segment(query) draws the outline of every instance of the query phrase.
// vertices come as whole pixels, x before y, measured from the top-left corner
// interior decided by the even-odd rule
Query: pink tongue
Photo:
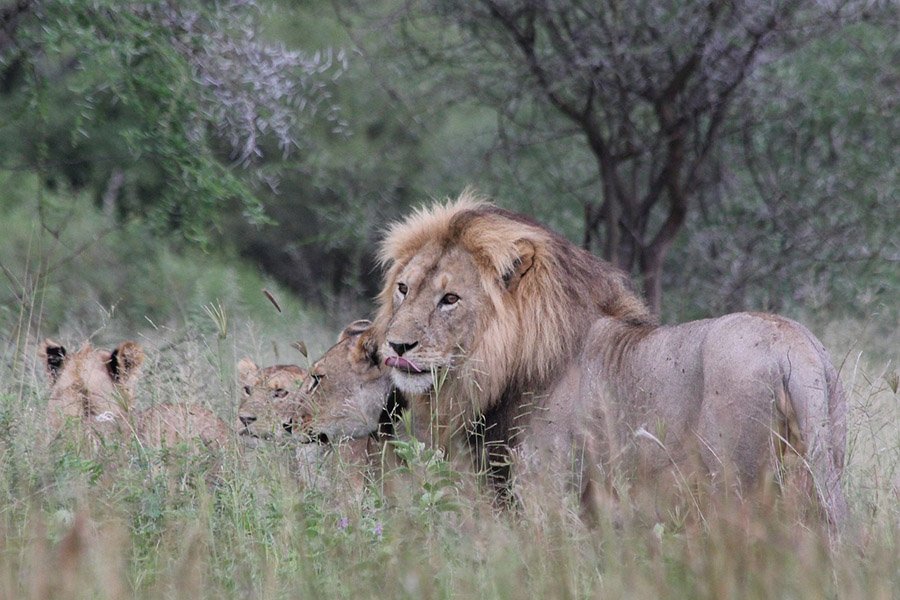
[[[393,356],[385,358],[385,365],[415,373],[422,373],[422,370],[412,362],[405,358],[397,356]]]

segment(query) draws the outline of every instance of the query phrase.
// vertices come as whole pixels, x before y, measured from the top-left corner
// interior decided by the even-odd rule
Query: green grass
[[[342,466],[324,461],[331,483],[312,486],[299,473],[293,449],[270,447],[251,452],[236,444],[224,452],[222,470],[212,483],[191,449],[174,448],[162,456],[133,447],[109,447],[96,452],[68,443],[40,444],[47,393],[43,374],[36,369],[3,367],[0,392],[0,592],[6,597],[53,597],[116,598],[132,597],[545,598],[621,597],[638,598],[824,598],[891,598],[900,583],[897,564],[898,504],[898,398],[890,383],[893,367],[864,354],[842,371],[851,402],[850,456],[845,481],[855,520],[843,543],[830,552],[818,527],[798,521],[794,511],[777,509],[751,514],[725,507],[707,515],[706,525],[672,518],[627,520],[621,527],[584,527],[571,504],[541,497],[521,514],[498,512],[471,479],[428,451],[406,448],[414,473],[401,477],[390,495],[383,496],[377,482],[362,491],[349,485]],[[234,411],[233,373],[221,365],[233,362],[241,347],[266,346],[266,334],[247,335],[255,327],[245,322],[223,336],[199,327],[162,334],[150,328],[140,337],[148,347],[148,368],[138,390],[140,404],[176,399],[209,404],[224,416]],[[30,364],[33,347],[3,352],[25,352],[18,364]]]

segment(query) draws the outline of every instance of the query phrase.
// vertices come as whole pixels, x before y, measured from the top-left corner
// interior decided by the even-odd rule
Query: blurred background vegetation
[[[900,280],[898,237],[898,23],[895,3],[710,2],[453,1],[196,0],[122,3],[115,0],[0,0],[0,306],[3,331],[11,336],[24,326],[87,336],[115,312],[124,334],[149,327],[178,326],[214,300],[263,319],[275,314],[258,290],[263,287],[336,330],[341,322],[367,314],[381,276],[372,260],[382,228],[412,206],[474,186],[506,207],[528,213],[631,272],[668,322],[744,309],[780,311],[813,322],[852,317],[893,333],[897,321]]]

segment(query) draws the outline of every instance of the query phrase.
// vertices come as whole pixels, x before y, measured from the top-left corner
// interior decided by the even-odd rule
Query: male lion
[[[814,337],[791,322],[771,316],[734,315],[715,321],[715,325],[689,324],[671,334],[657,327],[644,302],[632,291],[627,275],[528,218],[503,210],[464,193],[457,201],[421,210],[391,227],[381,247],[380,260],[387,269],[376,321],[382,354],[397,388],[407,396],[413,413],[433,414],[430,435],[442,446],[455,439],[467,441],[481,465],[516,464],[517,475],[526,480],[567,472],[588,509],[592,475],[608,461],[610,440],[622,440],[643,429],[651,437],[665,430],[666,440],[658,440],[672,457],[665,467],[656,454],[647,458],[651,475],[662,468],[735,472],[743,488],[757,482],[770,454],[770,440],[786,423],[799,451],[819,480],[819,497],[832,522],[842,519],[844,508],[839,484],[843,459],[845,405],[830,362]],[[604,336],[603,322],[646,333],[647,343],[632,352],[637,336]],[[499,467],[492,474],[505,481],[507,468]],[[699,460],[683,460],[682,453],[691,453]]]
[[[162,403],[143,410],[133,410],[135,384],[140,377],[140,369],[144,359],[143,349],[135,342],[125,341],[112,351],[96,350],[88,342],[70,356],[65,347],[51,340],[46,340],[38,352],[45,365],[51,391],[48,407],[48,424],[52,435],[58,434],[67,419],[74,420],[85,426],[90,435],[103,437],[133,433],[142,444],[155,448],[197,438],[207,445],[224,445],[231,437],[231,429],[211,411],[203,407],[171,403]]]

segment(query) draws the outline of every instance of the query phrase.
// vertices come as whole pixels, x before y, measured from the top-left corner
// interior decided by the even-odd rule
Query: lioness
[[[392,385],[388,369],[382,365],[377,353],[377,342],[374,338],[370,320],[359,320],[352,323],[342,331],[336,344],[314,363],[310,372],[310,380],[304,391],[303,401],[299,408],[299,416],[308,441],[326,443],[364,438],[378,431],[379,426],[389,427],[390,420],[385,413],[392,411],[397,400],[391,393]]]
[[[140,369],[144,359],[143,349],[135,342],[125,341],[112,351],[97,350],[87,343],[70,356],[65,347],[51,340],[46,340],[38,352],[44,363],[51,389],[48,405],[48,423],[52,436],[60,431],[66,419],[75,420],[86,426],[91,436],[102,436],[134,434],[141,443],[153,447],[198,439],[206,444],[221,445],[231,438],[231,429],[210,410],[203,407],[172,403],[162,403],[143,410],[133,410],[135,384],[140,377]]]
[[[340,334],[337,343],[313,363],[310,372],[310,380],[303,390],[296,420],[302,424],[301,441],[323,445],[337,444],[339,460],[357,472],[353,482],[358,487],[363,481],[360,471],[394,466],[394,457],[382,444],[393,436],[393,419],[405,403],[392,386],[388,368],[383,365],[378,355],[378,346],[370,320],[358,320],[347,326]]]
[[[611,459],[610,452],[643,429],[635,444],[652,445],[632,454],[648,477],[664,469],[735,473],[742,488],[752,488],[771,463],[772,445],[783,425],[816,478],[818,497],[832,524],[843,520],[846,509],[840,485],[845,435],[845,403],[833,367],[816,339],[793,322],[770,316],[737,315],[674,329],[660,329],[625,274],[528,218],[503,210],[465,193],[456,201],[424,208],[391,227],[381,246],[380,259],[386,270],[376,321],[381,353],[397,388],[407,397],[414,413],[433,413],[432,436],[442,444],[454,439],[469,441],[481,463],[503,481],[507,466],[513,461],[521,479],[566,472],[587,506],[591,504],[589,493]],[[609,323],[642,333],[645,343],[635,346],[641,335],[604,335]],[[661,444],[668,463],[656,452]]]
[[[341,332],[337,344],[315,363],[309,372],[292,364],[260,368],[247,357],[237,365],[244,398],[239,409],[240,433],[245,440],[275,439],[303,442],[317,442],[323,448],[334,443],[339,461],[349,482],[358,489],[364,484],[364,472],[369,464],[368,451],[375,452],[375,442],[369,434],[379,429],[377,423],[360,436],[353,434],[369,427],[365,416],[354,409],[365,405],[378,418],[385,404],[385,398],[370,398],[369,394],[385,395],[391,386],[386,370],[368,355],[360,339],[370,322],[356,321]],[[334,483],[321,480],[317,473],[323,464],[318,448],[308,446],[297,448],[297,462],[302,478],[318,486]],[[326,405],[313,403],[313,397],[334,400]],[[309,436],[314,419],[321,427],[313,437]]]
[[[105,430],[117,427],[129,413],[133,404],[134,386],[140,375],[140,370],[144,360],[144,352],[138,344],[127,340],[111,351],[94,349],[89,343],[85,343],[76,353],[69,354],[64,346],[47,338],[39,350],[39,356],[44,364],[51,390],[48,406],[48,425],[51,432],[55,433],[59,431],[68,417],[82,420],[92,428],[98,430]]]

